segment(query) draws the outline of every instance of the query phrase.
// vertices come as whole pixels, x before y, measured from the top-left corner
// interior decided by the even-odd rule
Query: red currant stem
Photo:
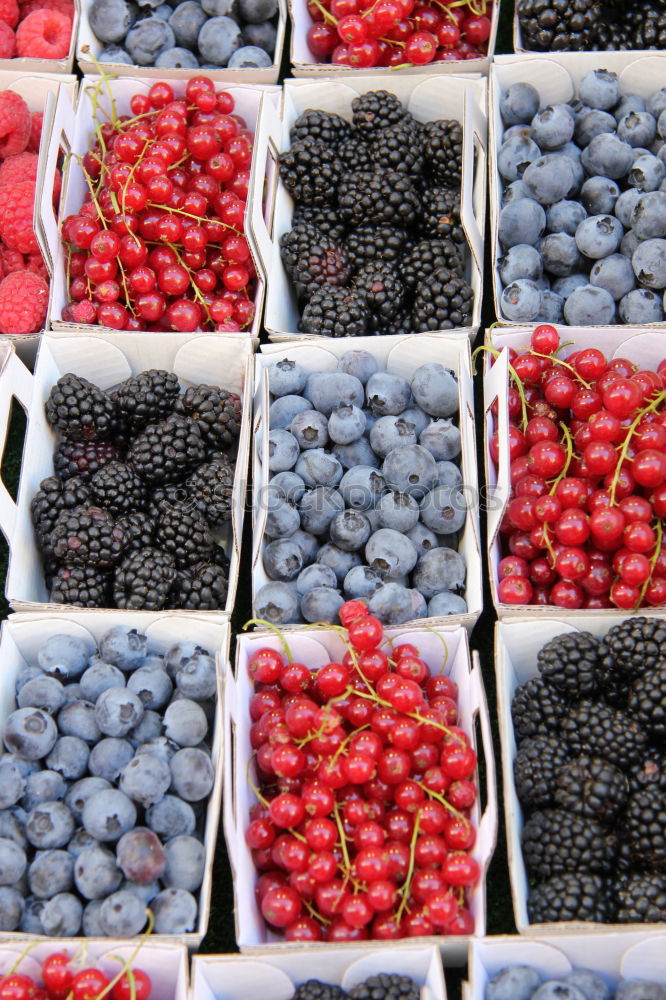
[[[528,420],[527,413],[527,404],[522,383],[514,367],[509,363],[508,367],[510,376],[515,385],[520,397],[522,413],[522,421],[523,430],[526,428]],[[472,354],[472,363],[473,373],[476,374],[475,362],[477,354],[481,352],[489,352],[496,360],[499,356],[499,352],[496,349],[486,345],[479,345]]]
[[[611,485],[610,494],[610,498],[611,504],[615,504],[615,495],[621,469],[624,462],[627,456],[630,442],[639,424],[646,414],[655,410],[666,400],[666,391],[662,391],[656,396],[654,400],[640,411],[630,426],[622,445]]]
[[[421,627],[435,635],[440,641],[444,649],[444,658],[439,671],[440,675],[443,671],[448,661],[449,653],[449,649],[445,639],[436,629],[423,623]]]
[[[449,736],[449,738],[454,740],[464,746],[464,742],[461,737],[456,734],[452,733],[450,729],[443,724],[423,717],[417,712],[406,713],[408,717],[426,725],[431,725],[441,730]]]
[[[388,66],[389,72],[410,68],[414,65],[410,62],[406,62],[395,65]],[[405,43],[396,42],[399,46],[403,48],[405,47]]]
[[[356,889],[356,884],[351,873],[352,872],[350,859],[347,847],[347,840],[340,817],[337,800],[333,806],[333,813],[338,832],[340,839],[340,844],[344,863],[342,867],[343,872],[352,882]]]
[[[455,896],[456,894],[457,901],[460,906],[463,906],[465,902],[464,887],[460,886],[456,888]]]
[[[562,431],[566,444],[566,456],[565,463],[561,472],[554,480],[549,493],[550,495],[554,495],[558,485],[566,476],[573,458],[573,441],[569,429],[565,423],[560,421],[559,425]]]
[[[381,698],[375,693],[366,693],[353,689],[356,696],[372,701],[384,707],[393,708],[393,705],[389,702]]]
[[[449,19],[457,25],[457,21],[451,12],[451,5],[442,3],[437,0],[431,0],[431,4],[435,6],[440,8],[446,15]]]
[[[23,960],[29,953],[30,951],[34,949],[39,942],[37,941],[32,941],[23,950],[10,969],[3,974],[4,977],[12,975],[16,972]]]
[[[110,102],[113,122],[117,122],[117,113],[115,101],[112,91],[109,84],[112,77],[106,74],[103,67],[95,57],[92,51],[88,50],[88,56],[95,65],[99,79],[95,85],[94,89],[98,94],[103,83],[107,91]]]
[[[554,549],[550,537],[548,524],[544,522],[543,534],[543,538],[544,542],[549,554],[552,566],[555,566],[556,557]]]
[[[316,623],[304,627],[309,629],[316,628],[325,628],[333,630],[339,635],[344,645],[352,660],[355,669],[365,684],[373,699],[390,708],[389,703],[381,701],[374,691],[374,689],[361,669],[358,660],[357,652],[348,639],[348,631],[342,626],[324,623]],[[351,689],[340,697],[344,697],[352,691],[362,697],[370,697],[355,690]]]
[[[147,927],[140,937],[136,946],[128,958],[124,961],[119,956],[111,955],[111,957],[122,963],[122,967],[116,975],[96,996],[95,1000],[101,1000],[110,993],[125,973],[129,971],[139,952],[152,932],[154,925],[154,915],[151,909],[146,908],[147,920]]]
[[[406,877],[402,887],[398,891],[401,897],[401,902],[398,909],[396,917],[397,923],[401,919],[407,904],[410,894],[415,865],[415,849],[418,836],[421,812],[419,810],[416,815],[414,826],[410,843],[410,856],[408,869]]]
[[[426,794],[437,800],[441,804],[454,816],[458,819],[465,819],[464,815],[457,810],[448,801],[445,797],[429,788],[420,781],[416,781],[416,784],[424,790]]]
[[[370,724],[366,724],[356,728],[351,732],[347,736],[334,753],[331,759],[331,763],[335,763],[339,756],[345,749],[355,734],[370,728]]]
[[[653,571],[660,554],[663,534],[662,521],[658,517],[655,527],[656,537],[654,551],[650,560],[650,574],[648,578],[643,584],[641,588],[640,599],[635,607],[640,607],[644,599],[647,588],[653,576]]]
[[[118,258],[118,262],[120,271],[120,275],[127,305],[134,316],[136,316],[136,311],[132,303],[126,280],[126,277],[123,265],[119,257]]]
[[[559,359],[552,355],[543,354],[530,349],[529,353],[533,356],[548,360],[555,361],[557,365],[565,368],[571,372],[585,388],[589,390],[591,388],[590,384],[581,377],[574,367],[565,361]]]
[[[251,626],[260,626],[268,629],[275,633],[280,640],[289,663],[293,662],[293,658],[285,637],[283,632],[282,632],[272,623],[266,620],[257,618],[258,619],[250,619],[244,624],[243,629],[245,631]]]
[[[253,753],[249,758],[246,770],[246,776],[247,782],[259,802],[266,807],[270,807],[270,801],[264,796],[262,794],[259,789],[255,784],[252,779],[250,771],[251,762],[256,758],[256,753]]]
[[[185,212],[184,210],[174,207],[169,207],[169,213],[182,216],[194,220],[199,223],[210,221],[207,216],[199,216],[192,213]],[[218,219],[217,222],[226,229],[230,230],[237,236],[244,235],[234,227]],[[164,211],[166,206],[156,203],[148,202],[146,207],[155,208]]]
[[[553,357],[560,353],[566,347],[575,345],[575,341],[567,341],[559,344],[557,348],[553,353]],[[562,363],[559,360],[558,363]]]
[[[324,718],[319,728],[311,733],[307,734],[301,741],[294,741],[296,746],[300,749],[300,748],[313,740],[322,736],[325,734],[328,727],[328,719],[330,715],[330,711],[332,700],[324,706],[327,710],[327,714]],[[344,697],[344,695],[339,697]]]
[[[319,0],[311,0],[313,6],[323,15],[324,21],[337,27],[338,21],[324,6]]]
[[[467,6],[476,16],[485,16],[487,9],[486,0],[479,0],[480,6],[478,7],[475,5],[474,0],[453,0],[455,1],[449,4],[450,8]]]
[[[213,322],[209,310],[208,306],[201,292],[192,279],[192,276],[195,272],[184,262],[180,253],[175,244],[167,242],[165,243],[175,254],[180,265],[187,271],[190,278],[190,282],[194,297],[201,305],[209,322]]]
[[[313,918],[319,921],[327,927],[331,921],[326,918],[311,904],[309,900],[303,898],[302,901],[309,913]]]

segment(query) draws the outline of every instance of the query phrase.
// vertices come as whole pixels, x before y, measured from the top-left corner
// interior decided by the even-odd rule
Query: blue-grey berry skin
[[[76,699],[64,705],[57,717],[59,732],[64,735],[77,737],[87,742],[94,743],[102,737],[96,718],[95,707],[92,702],[81,699]]]
[[[6,720],[3,733],[4,746],[19,758],[29,761],[35,761],[46,757],[56,742],[57,736],[57,730],[56,725],[51,716],[39,709],[23,708],[12,712]]]
[[[338,360],[337,370],[356,377],[364,386],[370,377],[379,370],[379,364],[375,357],[366,350],[358,349],[354,349],[344,353]]]
[[[85,774],[88,766],[90,751],[88,744],[83,740],[75,736],[63,736],[58,739],[50,753],[45,759],[46,766],[56,772],[60,773],[65,780],[77,780]]]
[[[418,558],[421,558],[425,553],[438,546],[439,544],[436,534],[433,532],[422,523],[418,522],[415,526],[406,533],[406,535],[414,545],[417,551]],[[444,486],[450,484],[440,484]]]
[[[29,665],[20,671],[15,682],[15,693],[17,698],[23,686],[33,679],[45,676],[44,673],[37,665]]]
[[[642,147],[649,146],[655,140],[657,123],[653,115],[646,111],[629,111],[618,120],[617,131],[618,137],[633,147]]]
[[[576,121],[574,135],[575,141],[580,148],[585,148],[597,135],[614,132],[616,127],[615,119],[611,114],[597,109],[589,109],[579,114]]]
[[[365,544],[371,533],[371,527],[367,517],[361,512],[349,507],[334,517],[329,527],[330,540],[341,549],[347,552],[356,552]]]
[[[338,585],[341,585],[346,575],[350,569],[362,562],[359,554],[355,552],[345,551],[332,542],[328,542],[321,546],[317,558],[317,563],[328,566],[335,574]]]
[[[82,919],[82,934],[89,938],[94,937],[104,937],[105,933],[102,927],[100,919],[100,913],[103,900],[91,900],[84,908]]]
[[[127,738],[134,748],[136,748],[146,741],[160,736],[162,731],[162,719],[160,713],[147,709],[144,713],[140,721],[128,734]]]
[[[127,683],[127,689],[133,692],[141,701],[145,709],[155,710],[163,708],[168,702],[173,690],[173,685],[166,671],[159,666],[155,667],[141,667],[128,676]]]
[[[290,470],[295,465],[300,453],[298,442],[290,432],[280,429],[269,431],[268,444],[268,454],[267,458],[269,471],[278,472]]]
[[[122,889],[133,892],[136,895],[148,906],[160,891],[161,887],[159,882],[155,881],[144,883],[135,882],[130,880],[124,880],[121,884]]]
[[[104,63],[130,65],[134,65],[132,58],[127,51],[118,45],[114,44],[110,44],[103,48],[97,58],[100,63]]]
[[[631,262],[626,256],[616,253],[596,262],[590,272],[590,284],[604,288],[611,294],[616,301],[621,299],[634,288],[636,283]]]
[[[170,839],[166,845],[166,867],[162,881],[167,886],[183,889],[192,892],[196,891],[202,883],[205,867],[205,850],[203,844],[196,837],[181,835]]]
[[[294,418],[298,414],[312,409],[312,405],[300,395],[289,394],[289,395],[278,397],[272,402],[269,408],[269,425],[271,429],[283,429],[288,430]]]
[[[303,557],[300,547],[290,539],[275,539],[265,546],[262,557],[264,569],[269,578],[275,580],[290,581],[295,579],[303,567]]]
[[[12,839],[4,838],[0,838],[0,886],[14,885],[21,879],[26,869],[27,863],[26,855],[22,848]]]
[[[293,533],[290,537],[300,548],[303,559],[303,563],[304,567],[308,566],[315,561],[319,550],[319,542],[315,536],[299,529]]]
[[[551,233],[564,233],[573,237],[579,224],[587,217],[587,213],[580,202],[563,199],[549,207],[546,218],[547,230]],[[516,275],[516,277],[532,278],[532,274]]]
[[[634,230],[628,230],[625,234],[620,245],[619,252],[630,259],[632,258],[635,251],[642,242],[636,234]]]
[[[397,625],[405,623],[411,619],[412,611],[412,598],[409,590],[400,584],[393,582],[388,582],[381,587],[369,598],[367,603],[371,613],[379,618],[384,625]]]
[[[587,258],[597,260],[616,252],[620,245],[624,233],[623,228],[617,219],[610,215],[591,216],[580,224],[576,232],[575,240],[579,250]]]
[[[380,472],[375,468],[368,466],[358,466],[347,471],[339,484],[339,491],[343,502],[343,506],[352,507],[359,510],[367,510],[373,507],[386,490],[386,484]]]
[[[455,550],[445,547],[435,547],[420,557],[413,575],[413,584],[423,595],[427,599],[434,597],[438,592],[456,590],[464,585],[466,573],[465,563],[462,557]]]
[[[198,37],[197,44],[201,58],[218,66],[226,66],[233,52],[242,45],[242,35],[239,26],[232,18],[225,16],[209,18],[200,30]]]
[[[82,674],[80,682],[83,698],[94,703],[102,692],[110,687],[123,685],[125,681],[124,675],[120,669],[110,664],[99,661],[94,663]]]
[[[365,547],[365,558],[368,565],[387,579],[394,579],[409,573],[417,562],[417,552],[412,542],[404,535],[397,531],[386,528],[379,528],[369,539]]]
[[[97,38],[103,43],[122,43],[129,29],[136,19],[136,9],[133,5],[122,0],[94,0],[88,11],[88,17],[91,29]]]
[[[578,89],[579,99],[591,107],[606,110],[613,108],[618,102],[620,95],[619,81],[616,73],[602,68],[588,73],[581,79]]]
[[[541,977],[535,969],[528,966],[514,965],[506,968],[495,974],[488,982],[485,989],[485,1000],[529,1000],[533,993],[541,983]]]
[[[589,276],[583,273],[579,273],[560,278],[553,282],[552,289],[558,295],[565,299],[577,288],[587,285],[589,282]]]
[[[420,508],[416,500],[407,494],[402,494],[389,491],[381,498],[377,506],[377,510],[379,514],[379,523],[382,528],[386,528],[407,534],[417,523],[419,519]]]
[[[538,987],[532,995],[532,998],[538,1000],[584,1000],[584,994],[573,985],[568,984],[561,980],[547,980]]]
[[[92,650],[91,646],[83,640],[67,635],[56,634],[49,637],[39,651],[37,658],[39,667],[46,673],[64,682],[71,680],[80,676],[88,665]]]
[[[502,139],[504,143],[510,139],[520,137],[525,138],[531,138],[532,134],[532,129],[530,124],[516,124],[506,128],[502,134]]]
[[[585,996],[585,1000],[610,1000],[611,991],[602,977],[593,971],[585,969],[577,969],[564,977],[564,982],[575,987]]]
[[[366,432],[366,418],[362,409],[356,406],[348,404],[343,404],[333,410],[328,420],[327,428],[329,437],[334,443],[343,445],[350,444],[360,438]]]
[[[651,239],[643,242],[636,249],[632,257],[632,266],[639,283],[652,289],[662,290],[666,288],[666,239]]]
[[[59,893],[48,900],[45,904],[40,916],[43,929],[46,935],[56,937],[73,937],[78,934],[81,926],[83,907],[79,899],[71,893]]]
[[[25,781],[25,789],[21,801],[21,806],[28,812],[40,803],[64,798],[67,792],[68,786],[62,774],[52,770],[42,770],[30,775]],[[5,780],[5,776],[0,763],[0,790]]]
[[[333,449],[333,453],[344,469],[349,469],[361,465],[368,465],[377,467],[379,463],[368,440],[364,436],[356,441],[348,445],[342,445],[336,444]]]
[[[126,832],[135,826],[137,814],[134,804],[123,792],[117,789],[113,788],[97,792],[88,798],[84,806],[82,816],[83,826],[92,836],[101,841],[116,841]]]
[[[450,460],[456,458],[461,453],[461,434],[459,428],[450,420],[442,418],[432,420],[419,437],[419,444],[428,450],[437,462]]]
[[[635,95],[626,95],[622,97],[614,108],[612,112],[618,124],[626,115],[633,113],[639,113],[647,111],[647,102],[642,96]],[[648,114],[653,114],[649,111]]]
[[[173,9],[168,20],[175,37],[176,45],[192,50],[196,48],[198,33],[207,19],[207,16],[201,5],[193,0],[186,0]]]
[[[401,376],[387,372],[378,372],[370,377],[366,386],[366,402],[371,411],[378,416],[393,415],[398,415],[411,404],[411,389],[408,381]]]
[[[28,779],[24,777],[15,757],[7,754],[0,757],[0,809],[4,810],[16,804],[24,795]],[[43,772],[35,772],[39,774]]]
[[[624,142],[613,133],[601,133],[593,138],[583,151],[581,161],[588,173],[607,176],[613,179],[619,179],[627,175],[635,158],[634,150],[628,143]]]
[[[373,451],[382,459],[394,448],[409,444],[416,444],[417,437],[414,425],[402,416],[388,415],[379,417],[370,431],[369,439]]]
[[[530,122],[538,110],[540,103],[540,97],[536,88],[529,83],[521,82],[510,85],[502,94],[500,100],[500,114],[505,125],[520,124]]]
[[[511,182],[506,187],[503,193],[503,203],[507,204],[512,201],[517,201],[524,198],[530,198],[530,196],[526,186],[521,178]]]
[[[273,64],[273,60],[264,49],[251,45],[243,45],[237,49],[231,56],[228,61],[228,68],[261,69],[270,68]]]
[[[210,16],[223,16],[231,13],[233,6],[233,0],[202,0],[202,9]]]
[[[499,174],[505,180],[511,182],[521,178],[527,166],[541,155],[541,151],[538,145],[532,138],[521,136],[515,136],[504,140],[498,152],[497,163]]]
[[[531,197],[541,205],[548,206],[568,197],[576,183],[576,172],[574,163],[569,157],[561,153],[549,153],[539,157],[530,164],[523,173],[523,180]],[[532,242],[526,239],[520,242]],[[519,201],[518,205],[526,203]]]
[[[343,591],[346,598],[367,600],[373,593],[383,585],[382,577],[378,573],[366,566],[361,565],[352,568],[346,575],[343,582]]]
[[[294,586],[290,584],[281,582],[271,582],[261,587],[255,596],[254,600],[256,615],[275,624],[292,624],[299,622],[298,597]]]
[[[124,737],[139,723],[144,711],[144,707],[140,698],[127,688],[118,687],[108,689],[100,695],[95,705],[95,719],[101,733],[113,737]]]
[[[328,418],[314,409],[308,409],[294,416],[290,426],[290,431],[301,450],[317,450],[325,448],[329,441],[328,428]],[[296,473],[300,475],[297,464]]]
[[[109,781],[100,777],[92,776],[87,776],[73,783],[69,788],[65,796],[65,802],[77,823],[82,823],[83,810],[87,801],[93,794],[110,788],[111,785]]]
[[[81,852],[86,848],[97,846],[98,841],[87,832],[83,827],[79,827],[75,832],[67,847],[67,853],[74,858],[78,857]]]
[[[662,305],[662,293],[645,288],[635,288],[620,299],[618,306],[618,314],[621,322],[629,325],[636,326],[662,322],[664,318],[664,309]]]
[[[214,781],[214,770],[209,756],[202,750],[192,747],[186,747],[175,753],[170,762],[173,792],[188,802],[198,802],[206,798],[211,792]]]
[[[501,312],[509,320],[513,322],[528,322],[534,320],[540,311],[542,304],[542,292],[536,283],[528,279],[521,278],[514,281],[503,289],[501,297]]]
[[[168,764],[155,754],[146,753],[135,756],[125,767],[121,773],[119,781],[119,788],[132,800],[145,808],[155,803],[166,794],[170,784],[170,774]]]
[[[589,215],[596,215],[612,213],[617,199],[620,193],[620,188],[615,180],[597,175],[586,180],[581,188],[580,197],[582,204]]]
[[[429,617],[444,617],[450,615],[466,614],[468,610],[467,604],[464,598],[457,594],[446,591],[442,591],[430,599],[427,610]]]
[[[141,66],[152,66],[161,52],[174,47],[175,39],[174,32],[168,23],[160,18],[152,16],[135,23],[128,32],[125,39],[125,46],[135,63]]]
[[[316,587],[309,591],[301,598],[300,605],[301,614],[304,620],[309,623],[324,622],[332,624],[339,624],[339,612],[344,600],[339,590],[326,586]]]
[[[467,506],[463,493],[450,487],[438,486],[427,495],[421,505],[421,518],[425,525],[439,535],[449,535],[460,530],[466,521]]]
[[[146,820],[148,827],[160,837],[166,840],[174,836],[189,835],[195,831],[196,825],[196,818],[192,807],[186,802],[174,795],[165,795],[161,800],[149,808],[146,813]]]
[[[403,411],[400,418],[413,425],[417,437],[428,424],[430,422],[430,418],[428,414],[418,406],[414,405]]]
[[[573,326],[606,325],[610,324],[615,316],[615,301],[607,290],[588,284],[575,289],[564,302],[564,315],[566,323]]]
[[[438,363],[428,363],[419,367],[414,373],[411,379],[411,391],[417,405],[427,414],[432,417],[450,417],[458,411],[458,382],[454,372]]]
[[[152,903],[152,908],[155,919],[154,931],[158,934],[181,934],[190,932],[195,928],[197,916],[197,902],[194,896],[185,890],[173,887],[165,889],[156,896]]]
[[[535,143],[542,151],[557,149],[572,139],[574,131],[574,121],[568,110],[562,105],[549,105],[535,115],[531,122],[532,136]]]
[[[268,366],[269,389],[272,395],[277,397],[286,395],[299,394],[304,390],[308,379],[308,375],[305,369],[299,364],[290,359],[285,358]]]
[[[119,890],[106,897],[102,903],[99,916],[101,926],[105,934],[110,937],[134,937],[140,934],[144,927],[147,919],[145,904],[133,893],[127,890]]]
[[[7,932],[16,931],[19,927],[23,916],[25,905],[23,896],[17,889],[7,886],[0,886],[0,931]]]
[[[316,535],[324,534],[327,530],[333,517],[344,508],[345,504],[339,492],[331,486],[316,486],[305,494],[300,502],[299,507],[301,526],[304,530]]]
[[[397,492],[407,493],[419,501],[430,491],[437,481],[437,471],[435,459],[427,449],[418,444],[402,446],[394,449],[385,457],[382,467],[382,475],[387,487]]]
[[[585,265],[574,237],[564,233],[552,233],[544,237],[539,246],[539,250],[543,261],[543,266],[548,273],[557,277],[564,277],[577,271]]]
[[[278,11],[278,0],[239,0],[239,13],[242,21],[250,23],[258,23],[274,17]]]
[[[544,232],[546,224],[546,214],[542,206],[530,196],[512,201],[502,207],[499,218],[499,236],[500,242],[504,248],[508,249],[517,244],[527,244],[533,246]]]
[[[74,863],[74,879],[77,890],[86,900],[103,899],[118,889],[122,881],[122,873],[116,862],[113,852],[101,846],[92,846],[81,851]]]
[[[163,719],[164,730],[167,737],[181,746],[195,746],[205,739],[208,729],[205,713],[199,704],[189,699],[183,698],[172,702],[165,711]]]
[[[90,774],[110,782],[116,781],[121,771],[134,755],[134,751],[130,742],[125,739],[110,737],[100,740],[91,751],[88,763]]]
[[[666,177],[666,164],[658,157],[649,152],[640,156],[635,160],[627,177],[627,181],[630,186],[646,192],[658,190]]]
[[[29,841],[34,847],[45,850],[65,847],[73,835],[75,828],[74,818],[68,806],[61,800],[55,800],[40,803],[32,809],[28,815],[25,827],[26,835]]]
[[[292,505],[298,503],[305,491],[305,484],[301,478],[294,472],[286,471],[277,474],[270,479],[269,484],[269,496],[274,495],[273,490],[279,491],[278,495]]]
[[[630,228],[632,224],[631,220],[633,210],[641,197],[641,192],[635,188],[631,188],[622,192],[616,200],[614,207],[614,213],[616,217],[626,229]]]
[[[655,118],[659,118],[662,111],[666,109],[666,88],[661,88],[653,93],[646,99],[646,110],[650,112]]]
[[[24,815],[24,813],[17,814],[17,809],[6,809],[0,811],[0,837],[10,839],[24,849],[27,849],[27,840],[25,836],[23,823],[20,817]]]
[[[666,1000],[666,989],[662,984],[647,980],[628,981],[624,980],[618,984],[615,993],[616,1000]]]
[[[39,900],[28,896],[25,900],[24,910],[19,929],[25,934],[35,935],[39,935],[43,934],[43,928],[41,922],[41,913],[45,904],[43,900]]]
[[[118,667],[124,672],[132,671],[141,665],[147,654],[148,642],[147,637],[135,628],[118,625],[111,628],[101,639],[99,645],[99,654],[104,661]]]
[[[322,564],[315,563],[304,568],[299,574],[295,582],[298,595],[301,597],[310,590],[316,587],[326,586],[335,589],[337,586],[337,579],[335,574],[329,566]]]
[[[55,849],[51,850],[37,851],[28,869],[27,875],[29,891],[35,897],[42,899],[48,899],[62,892],[69,892],[73,887],[73,877],[74,857],[66,850]]]
[[[540,253],[536,248],[526,244],[519,244],[510,248],[504,256],[499,260],[499,273],[502,283],[506,285],[519,278],[526,278],[532,280],[536,280],[542,276],[543,268],[543,261]]]
[[[644,240],[666,236],[666,191],[655,191],[642,193],[632,209],[630,220],[631,226],[638,239]]]
[[[56,678],[42,674],[42,675],[31,680],[22,686],[17,698],[17,704],[19,708],[27,708],[31,707],[40,708],[54,716],[65,702],[65,698],[63,686]]]
[[[165,762],[169,763],[173,756],[179,749],[178,745],[164,735],[150,740],[136,749],[136,755],[139,756],[145,753],[156,754]]]
[[[217,680],[215,658],[201,651],[190,658],[178,672],[176,676],[176,683],[179,691],[187,697],[199,701],[215,697],[217,690]]]
[[[290,537],[300,528],[301,520],[297,507],[279,498],[275,499],[270,496],[270,491],[265,491],[265,501],[267,505],[264,533],[269,538],[275,538]]]

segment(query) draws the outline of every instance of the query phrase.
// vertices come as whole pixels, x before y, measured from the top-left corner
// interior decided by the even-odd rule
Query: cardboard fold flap
[[[510,496],[509,420],[506,404],[506,394],[509,381],[509,352],[503,349],[492,365],[488,364],[483,377],[484,395],[484,406],[486,417],[486,451],[491,438],[490,426],[497,432],[499,443],[499,467],[495,473],[493,462],[488,458],[487,467],[488,474],[486,478],[488,492],[487,503],[487,523],[488,545],[492,546],[496,540],[503,515]],[[491,426],[490,409],[497,402],[497,415]]]
[[[11,348],[6,355],[0,374],[0,429],[4,449],[11,411],[12,401],[15,397],[26,412],[29,410],[33,387],[33,379],[29,371]],[[9,543],[13,535],[16,518],[16,505],[2,480],[0,478],[0,529]]]
[[[645,979],[662,984],[666,983],[666,934],[652,934],[648,940],[644,940],[629,947],[622,957],[621,972],[623,977],[630,980]]]
[[[257,261],[263,273],[264,280],[268,280],[271,254],[271,240],[264,214],[267,197],[265,189],[267,178],[267,161],[270,155],[276,156],[280,151],[280,118],[277,110],[272,102],[262,97],[254,140],[253,155],[249,184],[248,209],[250,225],[247,234],[253,246]]]

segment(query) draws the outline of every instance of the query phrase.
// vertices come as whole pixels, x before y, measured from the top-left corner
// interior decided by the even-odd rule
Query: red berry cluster
[[[624,357],[608,361],[601,350],[592,347],[576,351],[564,361],[557,357],[561,342],[555,328],[544,324],[533,331],[530,348],[520,353],[510,350],[511,384],[508,394],[509,436],[512,493],[501,527],[505,556],[499,564],[498,598],[502,603],[552,605],[572,609],[620,608],[626,610],[666,604],[666,546],[662,541],[666,500],[666,359],[655,371],[642,370]],[[497,433],[490,442],[490,454],[496,465],[500,454]]]
[[[112,980],[97,967],[85,967],[77,970],[68,954],[55,951],[44,960],[41,971],[42,987],[30,976],[13,970],[0,979],[0,1000],[97,1000],[102,995],[112,1000],[149,1000],[152,988],[151,978],[139,968],[132,969],[126,966]]]
[[[436,0],[420,3],[415,0],[308,0],[307,7],[314,23],[307,32],[307,44],[313,56],[322,61],[359,68],[378,66],[395,68],[407,65],[424,65],[433,62],[482,58],[487,53],[487,44],[491,31],[492,0]]]
[[[67,244],[70,303],[62,310],[63,321],[99,324],[119,330],[190,331],[202,329],[231,332],[248,329],[254,317],[253,284],[255,272],[243,228],[254,137],[242,117],[234,113],[234,98],[226,91],[217,91],[211,79],[196,76],[186,83],[184,98],[177,98],[168,82],[154,83],[147,94],[135,94],[129,103],[133,117],[124,115],[105,120],[95,112],[96,125],[90,150],[80,160],[89,191],[78,213],[65,218],[61,231]],[[95,109],[102,89],[92,94]]]
[[[255,690],[250,702],[251,740],[259,788],[245,836],[259,874],[256,891],[262,915],[272,928],[283,930],[287,941],[393,939],[422,935],[471,933],[475,924],[467,906],[467,894],[480,878],[479,865],[469,853],[477,835],[469,816],[476,799],[476,755],[465,732],[458,727],[457,686],[447,675],[431,673],[414,644],[401,644],[382,652],[383,627],[358,599],[342,605],[339,618],[347,630],[348,649],[341,662],[330,662],[315,672],[267,647],[255,652],[248,663]]]

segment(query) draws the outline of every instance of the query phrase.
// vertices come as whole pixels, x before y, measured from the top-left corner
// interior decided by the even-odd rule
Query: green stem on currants
[[[414,826],[410,843],[410,856],[407,874],[404,883],[398,891],[401,897],[401,902],[396,915],[396,921],[399,923],[406,907],[410,894],[415,865],[415,850],[418,837],[421,811],[419,810],[416,815]]]
[[[37,945],[40,941],[33,941],[26,946],[9,970],[5,972],[3,978],[14,974],[17,970],[24,959]]]
[[[622,445],[610,489],[610,501],[613,506],[615,503],[615,496],[621,468],[627,456],[631,440],[638,426],[646,414],[655,410],[666,400],[666,391],[661,391],[654,400],[640,411],[633,421],[628,430]]]
[[[565,361],[559,359],[554,355],[543,354],[530,348],[529,353],[533,356],[547,360],[554,361],[557,365],[565,368],[570,371],[581,384],[588,390],[591,388],[590,384],[581,377],[574,367]],[[560,345],[560,348],[565,345]]]
[[[289,663],[293,662],[293,658],[285,637],[283,632],[277,628],[277,626],[267,620],[258,618],[249,619],[244,625],[242,630],[246,631],[251,626],[258,626],[267,628],[276,634],[280,640]]]
[[[554,480],[548,495],[554,495],[558,485],[567,475],[574,454],[573,445],[573,441],[569,429],[565,423],[560,421],[559,425],[562,431],[566,444],[566,456],[565,463],[561,472]]]
[[[337,27],[338,21],[324,6],[319,0],[311,0],[314,7],[323,15],[324,21]]]
[[[520,397],[522,414],[521,423],[524,432],[528,422],[527,409],[527,404],[522,383],[514,367],[509,363],[508,367],[511,380],[513,381]],[[500,352],[490,346],[484,345],[479,345],[472,354],[472,365],[473,373],[476,373],[475,363],[476,355],[482,352],[489,352],[496,360],[499,356]]]
[[[133,950],[129,958],[124,961],[118,956],[114,955],[112,957],[122,963],[122,967],[116,975],[96,996],[95,1000],[101,1000],[110,993],[125,973],[130,970],[139,952],[152,932],[155,920],[154,915],[151,909],[146,908],[147,918],[147,925],[146,929],[142,934],[136,946]]]
[[[655,527],[656,537],[654,551],[650,560],[650,573],[647,579],[643,584],[641,588],[640,598],[636,606],[637,608],[640,607],[644,599],[647,588],[653,576],[653,571],[660,554],[663,535],[662,522],[661,518],[657,518]]]
[[[264,796],[262,794],[252,779],[250,772],[250,767],[253,761],[256,757],[256,753],[253,753],[248,760],[246,771],[246,779],[248,784],[259,802],[266,807],[269,807],[270,801]]]

